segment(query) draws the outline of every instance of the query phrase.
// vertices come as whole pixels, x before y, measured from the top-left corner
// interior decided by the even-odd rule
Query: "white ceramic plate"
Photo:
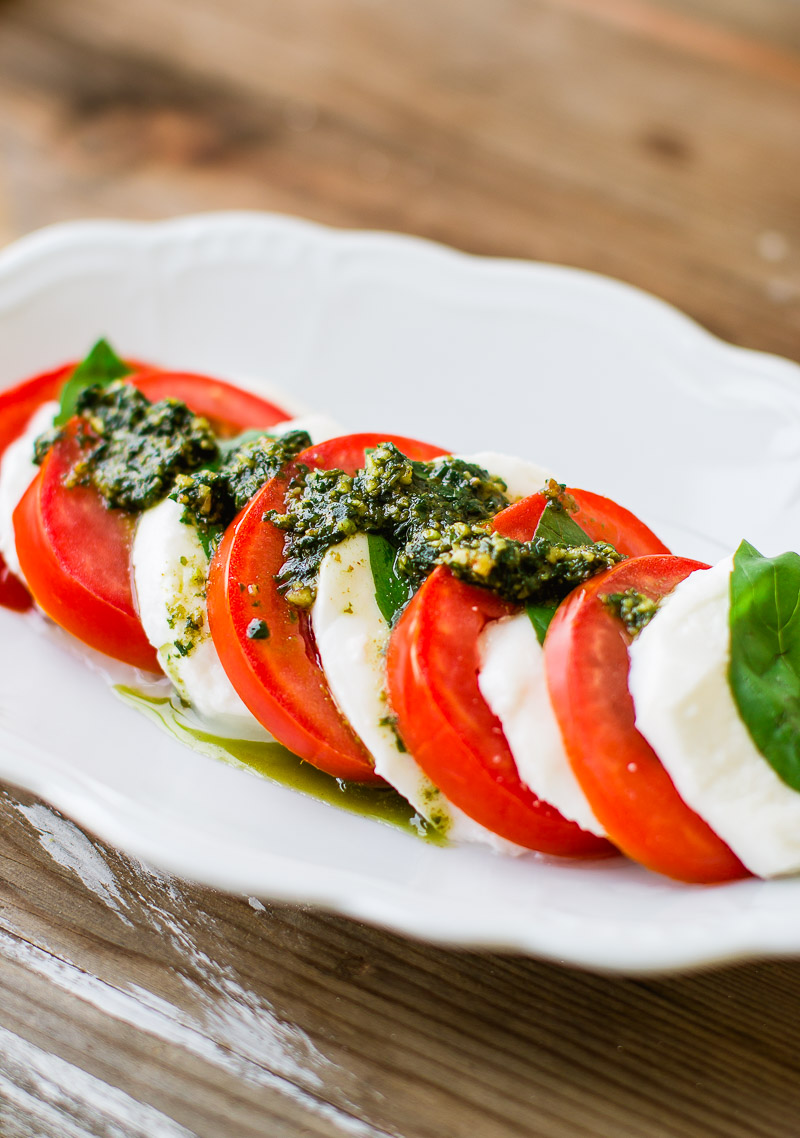
[[[769,554],[792,546],[800,527],[800,369],[787,362],[724,345],[663,303],[621,284],[566,268],[470,258],[416,240],[388,235],[334,232],[285,218],[238,213],[198,217],[151,225],[105,222],[59,226],[31,236],[0,254],[0,386],[82,353],[98,334],[108,335],[122,353],[222,375],[260,377],[350,427],[417,435],[464,452],[486,449],[516,452],[557,471],[569,483],[609,493],[643,516],[680,553],[711,558],[746,537]],[[233,892],[320,905],[423,938],[454,944],[519,950],[601,969],[636,972],[676,969],[741,957],[800,952],[800,880],[748,881],[714,888],[676,885],[622,861],[580,864],[537,858],[506,859],[476,848],[436,848],[391,828],[343,812],[181,747],[118,699],[65,641],[44,633],[43,624],[0,610],[0,776],[45,798],[111,843],[166,869]]]

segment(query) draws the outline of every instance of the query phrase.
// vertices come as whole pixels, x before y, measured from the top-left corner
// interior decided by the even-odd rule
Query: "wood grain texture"
[[[150,218],[202,209],[247,207],[281,210],[344,226],[381,227],[426,235],[474,252],[547,259],[611,273],[668,299],[729,340],[800,359],[800,5],[785,0],[377,0],[0,0],[0,243],[56,219],[102,215]],[[800,965],[773,962],[666,980],[608,979],[518,958],[435,949],[315,911],[234,899],[164,876],[104,847],[40,802],[10,790],[0,795],[0,1128],[3,1138],[331,1136],[429,1138],[796,1138],[799,1114]]]
[[[440,0],[394,5],[376,0],[263,0],[138,0],[135,10],[123,0],[6,0],[0,11],[0,235],[7,237],[63,216],[106,214],[151,217],[194,209],[243,206],[285,210],[336,224],[392,228],[427,235],[476,252],[539,258],[597,269],[640,285],[677,304],[727,339],[797,357],[800,319],[800,52],[800,17],[793,0],[761,0],[757,10],[739,1],[729,17],[723,3],[669,3],[653,0]]]
[[[795,1060],[800,1042],[800,967],[772,962],[676,979],[634,980],[598,977],[524,959],[430,948],[346,920],[302,909],[237,900],[169,878],[106,848],[43,804],[10,791],[0,796],[0,1119],[5,1137],[13,1121],[37,1119],[36,1135],[88,1134],[165,1135],[239,1136],[285,1134],[464,1138],[468,1135],[617,1138],[700,1136],[711,1138],[780,1138],[795,1135],[800,1102]]]

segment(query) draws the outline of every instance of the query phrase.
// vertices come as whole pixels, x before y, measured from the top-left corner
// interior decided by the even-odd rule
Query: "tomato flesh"
[[[284,513],[287,486],[296,468],[339,468],[352,475],[364,463],[366,450],[388,440],[410,458],[427,462],[445,452],[419,441],[383,434],[360,434],[329,440],[300,453],[293,464],[266,485],[242,511],[226,533],[210,565],[208,588],[209,626],[222,664],[235,689],[256,718],[283,744],[311,764],[338,778],[360,781],[379,781],[368,753],[337,708],[320,665],[309,620],[285,601],[275,580],[284,562],[285,533],[263,518],[269,509]],[[266,639],[248,638],[247,631],[253,620],[264,620],[270,633]]]
[[[67,364],[35,376],[11,389],[0,392],[0,460],[8,446],[23,433],[32,416],[42,404],[57,397],[65,379],[75,365]],[[32,598],[22,582],[8,568],[0,554],[0,605],[18,611],[25,611],[32,606]]]
[[[489,622],[514,612],[516,608],[485,589],[459,581],[442,565],[431,574],[410,603],[393,632],[387,657],[387,685],[400,736],[422,769],[454,804],[494,833],[527,848],[562,856],[598,856],[613,852],[609,842],[583,831],[538,797],[521,780],[500,723],[488,707],[478,687],[478,637]]]
[[[37,603],[56,622],[91,647],[134,666],[153,671],[159,671],[155,650],[148,642],[134,608],[130,567],[130,550],[135,521],[132,515],[108,509],[100,495],[91,487],[64,488],[63,480],[82,453],[75,436],[80,421],[72,420],[61,439],[51,449],[13,515],[21,570]]]
[[[747,876],[747,872],[729,848],[694,811],[685,804],[652,748],[635,727],[635,708],[628,689],[628,646],[631,640],[621,621],[608,610],[602,597],[632,588],[653,599],[660,599],[692,572],[708,566],[688,559],[668,556],[647,556],[616,565],[573,592],[556,612],[545,641],[545,667],[551,698],[573,769],[595,813],[614,842],[633,859],[656,871],[684,882],[713,883]]]
[[[589,491],[569,487],[565,492],[574,499],[579,509],[570,516],[594,542],[606,541],[627,557],[637,557],[649,554],[670,554],[669,550],[651,530],[635,515],[612,500]],[[531,539],[547,502],[545,494],[532,495],[508,507],[494,518],[493,528],[506,536],[523,542]]]
[[[149,369],[125,378],[153,403],[168,398],[178,399],[186,404],[194,414],[207,418],[216,434],[221,437],[231,437],[249,429],[266,429],[290,417],[285,410],[258,395],[217,379],[198,374]]]

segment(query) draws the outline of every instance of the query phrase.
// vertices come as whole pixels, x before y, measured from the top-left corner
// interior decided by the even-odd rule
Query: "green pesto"
[[[135,388],[120,379],[105,387],[93,386],[80,393],[74,411],[84,420],[85,430],[79,438],[82,454],[64,481],[67,486],[92,485],[110,507],[133,512],[146,509],[164,498],[172,488],[177,475],[200,468],[216,459],[219,450],[208,421],[195,415],[181,402],[170,398],[153,404]],[[35,460],[40,463],[53,441],[51,434],[39,438],[35,445]]]
[[[622,621],[629,634],[635,638],[650,621],[658,609],[658,602],[638,592],[634,588],[630,588],[624,592],[605,595],[601,599],[606,608]]]
[[[220,463],[213,469],[206,469],[178,476],[171,496],[184,507],[184,521],[206,531],[218,527],[223,530],[257,491],[301,451],[312,445],[310,436],[304,431],[293,431],[276,438],[262,433],[255,436],[249,432],[238,446],[225,448]]]
[[[274,782],[352,813],[362,815],[411,833],[435,844],[444,844],[445,835],[419,816],[404,798],[392,789],[337,780],[300,759],[277,742],[262,742],[227,739],[202,730],[176,698],[151,696],[131,687],[118,685],[113,689],[119,698],[143,713],[174,738],[200,753],[251,771]]]
[[[449,527],[456,523],[468,533],[476,526],[482,526],[507,503],[505,484],[478,466],[450,456],[428,463],[411,461],[390,443],[383,443],[367,453],[365,466],[352,477],[339,470],[301,470],[288,487],[286,514],[271,513],[270,520],[287,532],[286,561],[280,578],[287,587],[287,599],[302,606],[312,603],[319,565],[327,549],[357,532],[378,533],[397,549],[396,571],[417,586],[436,563],[436,551],[449,543]]]
[[[414,590],[437,565],[447,565],[459,579],[488,588],[507,600],[540,602],[557,599],[591,576],[622,559],[611,546],[604,543],[571,544],[540,537],[522,543],[490,531],[490,519],[508,504],[504,483],[479,466],[450,456],[427,463],[411,461],[389,443],[383,443],[367,454],[365,466],[352,477],[339,470],[300,471],[288,487],[285,514],[270,513],[270,521],[287,532],[286,557],[280,576],[287,600],[301,608],[312,605],[319,564],[327,549],[357,532],[378,533],[396,550],[393,569]]]
[[[249,622],[246,631],[246,635],[248,639],[255,640],[264,640],[269,638],[270,632],[268,625],[263,619],[255,618]]]

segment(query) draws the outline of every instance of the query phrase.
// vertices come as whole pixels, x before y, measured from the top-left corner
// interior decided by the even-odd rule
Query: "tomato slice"
[[[606,541],[627,557],[637,557],[649,554],[670,554],[669,550],[651,530],[635,515],[614,501],[590,491],[569,488],[565,491],[578,504],[578,510],[569,516],[585,531],[592,541]],[[523,542],[532,538],[547,502],[544,494],[535,494],[503,510],[494,520],[494,529],[507,536]]]
[[[207,418],[216,434],[221,437],[231,437],[245,430],[267,428],[292,416],[283,409],[256,394],[217,379],[198,374],[149,369],[126,378],[152,402],[173,398],[182,401],[196,414]]]
[[[0,458],[8,446],[23,433],[29,421],[40,405],[48,401],[57,398],[65,380],[74,368],[74,364],[70,363],[37,375],[26,381],[0,393]]]
[[[739,860],[709,826],[684,803],[654,751],[635,727],[633,702],[628,689],[628,634],[623,625],[604,605],[602,597],[632,588],[655,600],[664,596],[693,571],[708,566],[680,557],[648,556],[620,563],[573,592],[558,609],[545,639],[545,665],[551,697],[573,769],[595,813],[615,843],[632,858],[647,867],[684,882],[707,883],[726,881],[749,875]]]
[[[81,428],[77,418],[68,425],[63,437],[51,449],[13,515],[21,569],[38,604],[56,622],[84,642],[110,656],[146,670],[159,671],[155,650],[147,640],[133,604],[130,565],[130,552],[135,518],[122,511],[108,509],[100,495],[91,487],[64,488],[63,480],[82,453],[75,436]]]
[[[387,686],[401,737],[421,768],[452,802],[479,823],[507,840],[541,852],[566,856],[598,856],[614,852],[608,842],[583,831],[534,794],[520,778],[500,724],[484,700],[478,686],[478,637],[488,623],[514,611],[515,607],[486,590],[457,580],[446,567],[438,567],[426,580],[408,606],[391,636],[387,658]]]
[[[478,638],[489,622],[519,610],[484,589],[458,581],[448,570],[440,568],[423,584],[393,633],[388,652],[388,687],[402,738],[426,773],[456,805],[493,832],[529,848],[564,856],[596,856],[613,852],[609,843],[583,831],[534,794],[520,778],[499,721],[487,706],[478,686]],[[610,540],[626,556],[667,550],[657,537],[634,515],[611,500],[588,491],[568,489],[580,508],[573,516],[592,540]],[[548,499],[540,492],[506,508],[493,521],[494,530],[522,542],[532,538]]]
[[[119,510],[109,510],[99,494],[91,487],[64,488],[63,479],[79,456],[74,422],[62,440],[53,448],[13,516],[21,568],[36,601],[45,612],[79,639],[108,655],[147,670],[159,671],[155,650],[148,644],[135,610],[131,584],[130,553],[135,517]],[[194,412],[208,417],[220,434],[230,437],[250,428],[266,428],[286,417],[284,411],[257,396],[208,377],[157,370],[138,365],[141,369],[130,380],[152,402],[168,397],[182,399]],[[33,394],[47,392],[34,403],[18,404],[20,387],[9,393],[21,431],[38,403],[55,396],[75,365],[69,365],[51,374],[52,382],[31,381]]]
[[[284,560],[285,533],[263,518],[269,509],[284,512],[287,485],[296,467],[339,468],[352,475],[365,462],[365,451],[387,440],[413,460],[428,461],[446,452],[412,439],[383,434],[359,434],[328,440],[301,453],[287,469],[271,481],[251,500],[227,531],[210,565],[208,588],[209,627],[222,664],[235,689],[256,718],[289,749],[313,765],[340,779],[378,782],[370,756],[334,703],[318,658],[309,619],[286,603],[275,580]],[[267,638],[248,639],[247,630],[253,620],[265,621],[269,634]]]

